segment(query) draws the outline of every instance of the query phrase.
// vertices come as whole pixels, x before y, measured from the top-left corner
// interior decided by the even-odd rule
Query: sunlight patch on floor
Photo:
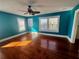
[[[11,42],[1,47],[2,48],[13,47],[24,46],[26,46],[32,43],[32,40],[25,40],[27,41],[23,41]]]

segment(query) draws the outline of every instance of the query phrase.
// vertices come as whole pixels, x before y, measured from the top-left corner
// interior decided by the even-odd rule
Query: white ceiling
[[[54,12],[63,11],[72,9],[72,8],[78,4],[79,4],[79,0],[32,0],[33,2],[32,6],[33,5],[32,9],[33,7],[33,10],[37,10],[41,12],[41,14]],[[28,16],[23,14],[25,13],[22,11],[27,11],[27,7],[29,2],[28,1],[30,0],[0,0],[0,10],[3,11],[9,12],[15,14],[21,15]],[[35,6],[35,7],[34,8],[34,6]]]

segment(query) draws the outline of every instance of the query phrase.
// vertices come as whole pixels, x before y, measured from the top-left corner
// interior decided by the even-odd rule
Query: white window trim
[[[50,18],[58,18],[59,21],[58,22],[59,26],[58,24],[58,30],[56,31],[51,31],[47,30],[50,32],[53,32],[58,33],[59,31],[60,20],[60,16],[52,16],[48,17],[48,21],[49,19]]]
[[[47,30],[41,30],[40,28],[41,28],[40,24],[41,20],[40,19],[48,19],[48,17],[40,17],[39,19],[39,31],[49,31]],[[49,20],[47,20],[47,21],[48,21]]]
[[[18,26],[19,30],[18,28],[19,32],[22,32],[26,30],[25,25],[25,19],[23,18],[17,18]],[[24,29],[21,29],[20,26],[19,20],[23,20],[24,22]]]
[[[33,19],[31,18],[28,18],[28,25],[31,29],[33,26]],[[30,19],[31,19],[32,23],[30,25],[29,22],[30,24]]]
[[[53,31],[49,31],[48,29],[46,30],[40,30],[40,19],[47,18],[48,19],[47,22],[48,24],[49,18],[59,18],[59,20],[58,24],[59,22],[58,29],[60,24],[60,15],[56,15],[58,16],[54,16],[42,17],[39,18],[39,31],[44,32],[55,32]],[[59,29],[58,30],[58,31],[54,33],[58,33],[59,31]]]

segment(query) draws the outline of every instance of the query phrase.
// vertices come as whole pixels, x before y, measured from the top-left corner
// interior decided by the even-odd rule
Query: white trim
[[[66,37],[70,43],[75,43],[73,42],[72,42],[70,37],[68,36]]]
[[[61,35],[53,34],[41,33],[38,34],[41,34],[51,36],[59,37],[66,38],[67,38],[69,42],[73,43],[69,37],[65,35]],[[26,32],[16,35],[6,38],[5,38],[1,40],[0,41],[1,42],[3,42],[11,39],[15,37],[17,37],[24,34],[28,33],[29,32]],[[33,33],[37,33],[39,32],[31,32]]]
[[[47,31],[47,29],[45,30],[41,30],[41,19],[45,19],[48,23],[48,17],[39,17],[39,31]],[[47,22],[46,25],[48,25]]]
[[[60,19],[60,15],[56,15],[54,16],[40,17],[39,19],[39,31],[43,31],[50,32],[54,32],[58,33],[59,31],[59,27]],[[48,30],[50,29],[48,27],[49,23],[49,19],[52,18],[58,18],[58,29],[55,31]],[[47,21],[47,25],[46,23],[47,27],[47,30],[41,30],[40,28],[41,28],[40,24],[41,20],[40,19],[46,19]]]
[[[44,35],[53,36],[57,37],[68,38],[66,37],[68,36],[64,35],[52,34],[42,33],[38,33]]]
[[[0,42],[3,42],[11,39],[15,37],[17,37],[21,35],[28,33],[26,32],[19,34],[6,38],[0,40]]]
[[[71,42],[74,43],[75,43],[75,40],[77,31],[77,27],[78,23],[77,25],[78,20],[76,20],[77,16],[77,14],[79,11],[79,10],[78,8],[75,12],[74,18],[72,31],[71,36]]]
[[[25,19],[23,18],[18,17],[17,19],[18,27],[19,27],[18,31],[21,32],[25,31],[26,30],[25,27]],[[21,22],[22,22],[22,23],[21,24]]]
[[[69,36],[64,35],[52,34],[42,33],[38,33],[44,35],[53,36],[58,37],[67,38],[70,43],[75,43],[71,41],[71,38],[67,37]]]
[[[43,33],[39,33],[39,34],[51,36],[60,37],[66,38],[68,36],[64,35],[52,34]]]
[[[59,37],[66,38],[67,38],[70,43],[73,43],[68,36],[64,35],[52,34],[43,33],[38,33],[40,34],[51,36]],[[17,37],[24,34],[28,33],[29,32],[26,32],[16,35],[6,38],[5,38],[1,40],[0,41],[1,42],[3,42],[11,39],[15,37]],[[37,33],[39,32],[31,32],[33,33]]]

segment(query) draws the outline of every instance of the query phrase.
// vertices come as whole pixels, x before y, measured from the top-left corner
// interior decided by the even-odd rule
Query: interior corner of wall
[[[70,43],[74,44],[75,42],[76,41],[69,37],[66,38],[68,39]]]

